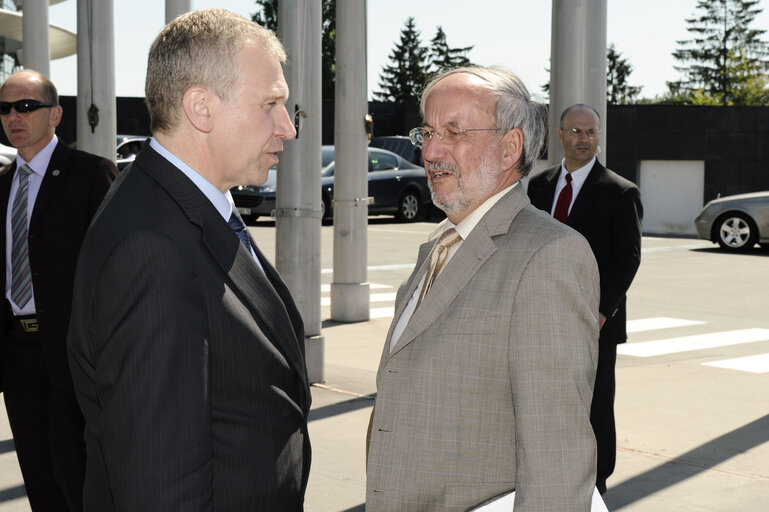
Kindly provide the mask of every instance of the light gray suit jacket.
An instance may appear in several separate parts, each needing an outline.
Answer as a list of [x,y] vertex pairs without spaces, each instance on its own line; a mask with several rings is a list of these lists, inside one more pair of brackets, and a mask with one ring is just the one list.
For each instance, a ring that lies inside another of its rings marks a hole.
[[[452,257],[411,319],[391,353],[388,333],[377,378],[378,391],[369,444],[366,511],[370,512],[466,511],[516,489],[515,511],[588,511],[595,480],[596,448],[589,416],[598,349],[599,276],[593,255],[584,237],[530,205],[523,188],[519,184],[486,214]],[[397,292],[394,326],[425,272],[433,240],[421,246],[415,270]]]

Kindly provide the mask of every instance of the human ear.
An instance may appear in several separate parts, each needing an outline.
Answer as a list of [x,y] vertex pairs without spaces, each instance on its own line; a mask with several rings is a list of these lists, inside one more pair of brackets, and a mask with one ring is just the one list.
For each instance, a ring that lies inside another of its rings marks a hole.
[[191,86],[184,94],[182,100],[182,109],[185,116],[191,125],[196,129],[202,132],[208,133],[213,130],[213,123],[216,100],[214,94],[206,88],[201,86]]

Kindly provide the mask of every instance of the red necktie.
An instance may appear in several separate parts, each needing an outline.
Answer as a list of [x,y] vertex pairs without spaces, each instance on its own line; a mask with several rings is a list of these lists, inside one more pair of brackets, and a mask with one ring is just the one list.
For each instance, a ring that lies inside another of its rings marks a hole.
[[567,221],[570,206],[572,198],[572,184],[571,186],[572,176],[568,171],[565,177],[567,183],[560,193],[556,205],[553,215],[554,218],[565,224]]

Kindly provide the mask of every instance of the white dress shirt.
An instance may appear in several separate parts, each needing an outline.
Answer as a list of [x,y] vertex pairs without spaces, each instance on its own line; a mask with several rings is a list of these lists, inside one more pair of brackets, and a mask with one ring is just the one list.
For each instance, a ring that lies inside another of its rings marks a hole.
[[[572,182],[572,196],[568,211],[569,213],[589,173],[596,161],[596,157],[593,157],[588,164],[576,170],[571,172]],[[555,214],[555,209],[560,193],[567,184],[565,177],[568,172],[565,167],[563,159],[561,165],[561,172],[557,182],[552,206],[551,207],[551,216]]]
[[44,177],[53,153],[58,142],[58,138],[55,134],[51,141],[28,162],[17,154],[16,161],[16,170],[12,182],[6,215],[6,286],[5,295],[10,304],[15,316],[36,315],[36,310],[33,287],[32,292],[32,297],[22,309],[18,308],[11,298],[12,276],[12,218],[13,202],[19,187],[18,173],[21,166],[26,164],[34,171],[29,175],[28,190],[27,224],[28,228],[36,200]]

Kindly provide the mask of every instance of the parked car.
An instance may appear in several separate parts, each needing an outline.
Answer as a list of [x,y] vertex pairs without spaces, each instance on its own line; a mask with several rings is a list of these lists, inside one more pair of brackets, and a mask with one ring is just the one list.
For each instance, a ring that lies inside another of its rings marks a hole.
[[[394,153],[376,148],[369,148],[368,179],[368,193],[373,202],[369,206],[369,214],[390,214],[402,221],[413,221],[419,219],[432,206],[424,169],[409,162]],[[252,221],[261,216],[272,216],[276,202],[277,174],[275,170],[270,170],[267,181],[262,186],[239,186],[231,189],[235,204],[244,220]],[[323,218],[333,217],[332,204],[334,197],[334,174],[335,166],[333,161],[321,170],[321,179]],[[333,146],[323,146],[324,157],[333,160]]]
[[369,147],[375,147],[387,150],[397,154],[413,164],[422,165],[421,149],[414,146],[409,137],[403,136],[381,136],[379,137],[374,137],[369,144]]
[[[268,178],[264,184],[257,186],[253,185],[241,186],[237,186],[230,189],[236,208],[246,222],[252,222],[256,220],[261,216],[272,216],[276,205],[276,195],[277,173],[276,169],[270,169],[268,173]],[[334,145],[324,145],[321,149],[321,170],[334,160]]]
[[135,159],[136,155],[149,137],[148,136],[128,135],[117,135],[117,145],[116,164],[120,172]]
[[5,145],[0,142],[0,167],[3,167],[12,163],[16,158],[17,151],[15,147]]
[[[394,215],[398,221],[409,222],[421,219],[431,204],[431,198],[424,169],[387,150],[375,148],[368,148],[368,195],[371,199],[368,209],[370,214],[385,214]],[[334,179],[335,163],[331,163],[322,172],[322,195],[324,218],[331,217],[334,195]]]
[[769,191],[764,191],[717,198],[707,203],[694,221],[699,237],[717,243],[724,249],[732,251],[742,251],[750,249],[757,243],[764,245],[769,244]]

